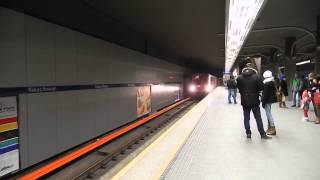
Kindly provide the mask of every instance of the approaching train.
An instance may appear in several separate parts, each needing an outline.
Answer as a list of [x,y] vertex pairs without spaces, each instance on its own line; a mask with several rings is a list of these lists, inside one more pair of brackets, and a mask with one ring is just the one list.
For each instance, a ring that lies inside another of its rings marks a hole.
[[194,98],[202,98],[205,96],[218,86],[218,78],[210,74],[204,73],[203,73],[192,74],[191,79],[187,84],[188,95]]

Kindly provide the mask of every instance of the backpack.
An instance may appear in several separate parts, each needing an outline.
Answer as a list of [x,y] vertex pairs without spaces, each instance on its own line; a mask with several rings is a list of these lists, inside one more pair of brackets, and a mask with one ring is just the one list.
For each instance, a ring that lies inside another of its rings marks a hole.
[[320,106],[320,92],[315,92],[314,94],[313,101],[314,99],[314,104]]

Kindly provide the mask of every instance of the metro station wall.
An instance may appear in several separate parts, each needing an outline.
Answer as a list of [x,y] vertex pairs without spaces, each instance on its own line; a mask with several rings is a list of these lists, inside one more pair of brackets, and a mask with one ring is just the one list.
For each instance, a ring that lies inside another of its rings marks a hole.
[[[184,68],[153,57],[148,56],[66,28],[17,12],[0,7],[0,56],[1,60],[0,73],[0,87],[52,86],[67,85],[104,84],[125,83],[178,83],[173,85],[182,87]],[[24,168],[46,159],[131,121],[136,118],[136,92],[138,87],[120,87],[114,88],[28,94],[19,94],[19,119],[21,166]],[[152,92],[152,96],[157,102],[152,104],[153,111],[174,102],[174,97],[170,96],[168,92]]]

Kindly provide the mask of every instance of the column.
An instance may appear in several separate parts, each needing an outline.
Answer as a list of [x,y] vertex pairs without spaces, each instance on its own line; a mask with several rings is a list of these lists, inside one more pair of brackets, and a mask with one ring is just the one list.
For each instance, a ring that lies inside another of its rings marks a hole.
[[296,39],[295,37],[287,37],[285,40],[285,53],[286,57],[284,65],[285,65],[285,73],[286,81],[288,85],[288,94],[289,92],[288,100],[291,100],[292,98],[292,81],[295,75],[296,71],[296,64],[294,58],[293,60],[293,55],[295,51],[295,50],[292,46]]

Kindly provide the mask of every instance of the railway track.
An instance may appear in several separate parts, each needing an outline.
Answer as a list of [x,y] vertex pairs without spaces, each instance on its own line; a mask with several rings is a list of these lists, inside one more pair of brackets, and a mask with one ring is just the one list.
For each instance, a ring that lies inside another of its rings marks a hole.
[[56,180],[69,179],[75,180],[90,179],[98,179],[99,176],[107,174],[111,177],[129,161],[132,159],[155,139],[172,124],[176,121],[193,106],[197,102],[189,100],[173,108],[150,121],[143,124],[99,148],[56,170],[41,177],[44,179]]

